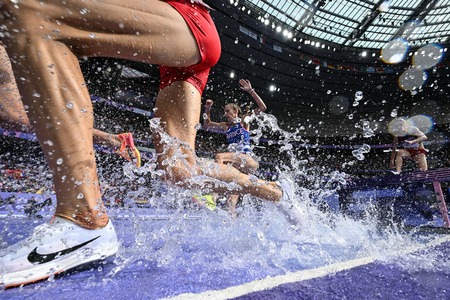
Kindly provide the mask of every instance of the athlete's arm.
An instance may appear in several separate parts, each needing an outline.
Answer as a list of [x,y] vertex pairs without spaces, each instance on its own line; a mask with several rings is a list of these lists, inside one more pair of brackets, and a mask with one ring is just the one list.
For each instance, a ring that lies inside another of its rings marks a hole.
[[203,114],[204,124],[205,127],[218,130],[225,130],[226,128],[226,123],[222,123],[212,122],[210,119],[210,111],[213,104],[213,100],[209,99],[207,99],[205,107],[205,113]]
[[416,139],[412,140],[406,141],[406,143],[411,144],[420,143],[426,140],[427,140],[427,136],[416,127],[413,127],[411,130],[411,134],[417,137]]
[[239,82],[241,86],[240,89],[249,93],[252,97],[257,105],[257,108],[252,112],[256,115],[258,115],[266,110],[267,108],[264,102],[263,101],[255,91],[254,88],[253,89],[249,80],[241,79]]

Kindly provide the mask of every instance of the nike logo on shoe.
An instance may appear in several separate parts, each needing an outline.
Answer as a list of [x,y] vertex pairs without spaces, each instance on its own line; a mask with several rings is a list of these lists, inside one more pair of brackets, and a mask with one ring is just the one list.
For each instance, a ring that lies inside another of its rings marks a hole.
[[75,251],[92,242],[100,237],[100,236],[97,237],[83,243],[70,248],[65,249],[57,252],[46,254],[41,254],[37,253],[37,247],[29,254],[27,258],[30,263],[35,264],[40,264],[47,263],[53,260],[58,257],[68,254]]

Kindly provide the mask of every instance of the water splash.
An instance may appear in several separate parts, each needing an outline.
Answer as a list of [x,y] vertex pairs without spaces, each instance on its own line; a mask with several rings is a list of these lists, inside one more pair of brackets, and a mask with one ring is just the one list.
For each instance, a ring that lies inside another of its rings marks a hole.
[[[223,281],[222,277],[231,273],[240,274],[235,280],[243,283],[263,276],[282,274],[287,272],[327,265],[366,256],[388,259],[389,253],[418,242],[395,225],[380,229],[374,207],[369,205],[363,209],[362,218],[356,219],[331,209],[329,199],[347,184],[349,175],[342,171],[322,169],[314,165],[315,160],[314,149],[320,145],[311,145],[303,139],[298,130],[291,132],[280,129],[276,117],[266,114],[247,118],[254,128],[251,133],[252,145],[274,144],[263,139],[265,132],[277,133],[277,155],[284,158],[275,168],[276,173],[292,178],[296,187],[293,202],[304,211],[304,219],[299,223],[293,223],[277,205],[246,195],[242,196],[242,203],[236,209],[237,218],[233,218],[226,210],[219,207],[211,211],[193,202],[191,191],[168,185],[158,179],[165,173],[157,168],[156,156],[139,169],[127,162],[117,171],[120,175],[99,169],[100,182],[111,182],[115,174],[124,190],[112,190],[110,194],[116,198],[123,193],[124,207],[110,207],[109,214],[113,220],[123,244],[115,260],[115,266],[108,276],[113,276],[134,262],[143,260],[153,262],[156,268],[183,270],[188,273],[215,275],[219,272],[226,275],[219,275],[214,279]],[[152,119],[150,126],[152,133],[158,133],[163,142],[174,146],[175,154],[161,162],[167,166],[187,162],[182,152],[188,146],[162,132],[158,119]],[[215,185],[228,185],[193,171],[192,182],[200,186]],[[370,151],[370,146],[365,144],[356,150],[359,157]],[[198,158],[205,168],[215,168],[214,163]],[[0,237],[2,245],[11,239],[4,232]],[[146,203],[137,205],[135,199],[143,199]],[[228,184],[232,189],[237,187]],[[137,189],[129,188],[138,185]]]
[[366,121],[363,121],[362,128],[363,126],[363,137],[368,138],[374,136],[375,134],[371,128],[370,127],[370,122]]

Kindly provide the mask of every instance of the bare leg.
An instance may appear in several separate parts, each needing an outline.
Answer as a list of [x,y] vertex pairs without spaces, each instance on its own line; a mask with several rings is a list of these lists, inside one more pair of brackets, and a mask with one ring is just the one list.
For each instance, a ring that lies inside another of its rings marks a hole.
[[121,142],[117,135],[105,132],[95,129],[93,129],[93,142],[99,145],[103,145],[109,148],[116,150],[120,148],[121,146]]
[[88,0],[84,1],[72,0],[48,0],[44,2],[36,0],[30,0],[17,4],[18,9],[14,8],[12,3],[5,3],[2,9],[7,11],[12,17],[7,17],[6,26],[13,28],[21,28],[27,32],[12,33],[16,36],[24,36],[35,37],[34,40],[45,39],[50,45],[58,41],[64,44],[78,57],[86,56],[91,57],[97,56],[122,58],[155,64],[173,66],[190,66],[198,63],[201,59],[196,42],[188,26],[180,14],[168,4],[162,1],[154,0],[143,1],[139,0]]
[[176,138],[187,145],[186,147],[181,147],[180,150],[184,157],[188,166],[184,165],[180,160],[173,160],[173,167],[168,167],[165,162],[172,160],[176,151],[172,141],[164,142],[160,135],[154,135],[155,145],[157,153],[165,153],[158,157],[161,169],[165,169],[167,174],[166,179],[175,183],[180,186],[188,188],[193,188],[195,183],[188,180],[194,175],[205,175],[218,180],[228,183],[233,183],[238,186],[230,190],[229,187],[222,187],[213,185],[207,186],[215,193],[247,193],[266,200],[277,202],[281,199],[282,193],[281,189],[274,182],[266,183],[261,180],[253,183],[249,180],[250,176],[240,172],[235,168],[229,165],[213,163],[213,167],[200,166],[196,162],[194,150],[196,133],[195,125],[199,122],[201,98],[197,89],[189,83],[185,82],[176,82],[160,91],[157,99],[155,117],[160,117],[163,129],[170,136]]
[[238,198],[239,198],[239,195],[228,195],[227,201],[230,212],[230,214],[234,217],[236,217],[235,210]]
[[[0,104],[0,127],[8,130],[17,131],[28,133],[34,133],[33,129],[31,125],[22,102],[19,92],[12,69],[10,60],[2,44],[0,43]],[[107,146],[112,149],[118,149],[122,145],[117,135],[111,134],[95,129],[93,129],[93,133],[94,143]]]
[[8,130],[32,133],[32,129],[18,90],[9,58],[2,44],[0,42],[0,127]]
[[427,163],[426,156],[425,154],[419,154],[416,158],[415,157],[418,168],[421,171],[427,171],[428,169]]
[[[245,174],[252,174],[258,169],[258,164],[253,158],[246,154],[238,153],[233,153],[229,152],[227,153],[219,153],[215,155],[215,161],[220,164],[229,164],[241,172]],[[239,195],[228,195],[227,202],[230,213],[234,216],[236,216],[234,212]]]
[[[20,86],[24,103],[30,107],[29,116],[53,174],[54,181],[58,202],[55,215],[69,219],[90,228],[104,227],[108,220],[106,214],[102,213],[101,199],[96,170],[96,166],[92,140],[93,112],[89,96],[78,64],[78,60],[64,44],[36,37],[32,45],[27,46],[24,40],[19,39],[12,46],[27,57],[27,62],[18,59],[15,66],[18,74],[24,74],[31,73],[31,79]],[[46,53],[53,55],[42,55]]]
[[[30,107],[29,116],[54,176],[54,180],[58,201],[56,214],[90,228],[104,227],[108,219],[102,207],[96,169],[92,138],[93,114],[90,98],[78,62],[78,55],[96,56],[112,56],[169,65],[192,65],[200,61],[200,55],[195,41],[183,18],[168,4],[158,1],[109,1],[105,4],[94,1],[70,1],[49,0],[44,3],[30,0],[25,2],[20,2],[17,10],[10,1],[1,8],[8,11],[8,18],[3,21],[11,34],[4,39],[17,76],[28,80],[19,82],[19,89],[25,104]],[[124,27],[119,26],[122,20]],[[82,15],[82,11],[90,12]]]
[[[5,40],[17,76],[29,79],[20,83],[19,90],[30,110],[29,116],[54,175],[58,203],[56,214],[91,228],[103,227],[107,221],[106,213],[98,214],[102,210],[92,143],[92,106],[77,60],[78,56],[110,56],[172,66],[188,66],[198,63],[201,59],[195,39],[183,18],[167,3],[155,0],[141,1],[127,1],[111,0],[106,3],[91,0],[83,1],[69,0],[62,2],[58,0],[39,1],[31,0],[16,4],[8,2],[1,9],[8,11],[7,18],[4,22],[10,34]],[[196,170],[197,174],[202,174],[200,166],[196,165],[194,152],[195,130],[194,126],[198,123],[200,111],[200,94],[193,86],[185,82],[176,82],[164,89],[158,96],[157,113],[165,124],[168,134],[188,144],[191,148],[182,150],[186,156],[187,166],[178,161],[167,178],[180,185],[192,176],[191,169]],[[224,165],[218,165],[218,170],[208,170],[202,173],[228,183],[237,182],[240,190],[267,200],[278,201],[283,193],[275,183],[266,184],[260,180],[256,185],[249,181],[249,176]],[[159,158],[161,162],[175,153],[175,149],[170,149]],[[156,138],[157,153],[162,153],[165,144]],[[224,192],[226,188],[218,188],[217,192]]]
[[215,155],[215,162],[223,164],[230,164],[241,172],[247,174],[251,174],[255,172],[258,168],[258,164],[253,158],[246,154],[238,153],[233,153],[227,152],[229,153],[219,153]]
[[397,153],[396,159],[395,162],[396,172],[399,173],[400,173],[402,168],[403,162],[403,158]]
[[397,152],[395,162],[396,169],[397,173],[400,173],[402,169],[403,161],[404,158],[410,158],[410,153],[403,149],[399,149]]

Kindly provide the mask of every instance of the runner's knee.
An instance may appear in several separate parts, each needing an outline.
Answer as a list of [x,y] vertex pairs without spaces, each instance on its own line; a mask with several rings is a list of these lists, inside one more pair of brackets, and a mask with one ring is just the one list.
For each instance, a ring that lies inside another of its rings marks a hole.
[[167,166],[160,166],[160,170],[164,171],[164,175],[161,178],[161,180],[167,183],[172,184],[177,186],[186,187],[190,185],[189,183],[193,177],[193,170],[190,169],[184,166],[169,166],[165,165]]
[[224,157],[224,155],[220,153],[218,154],[216,154],[214,158],[215,162],[218,163],[223,163]]

